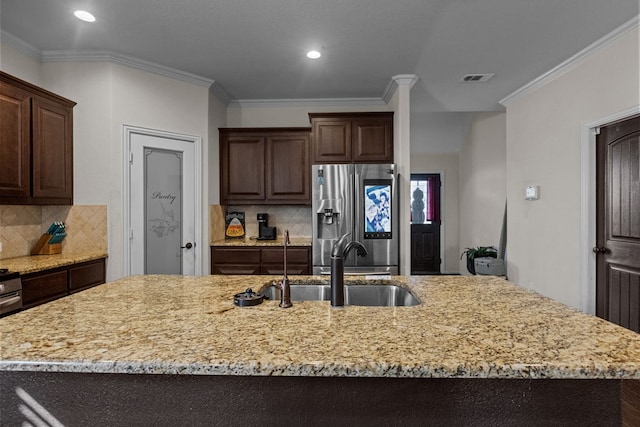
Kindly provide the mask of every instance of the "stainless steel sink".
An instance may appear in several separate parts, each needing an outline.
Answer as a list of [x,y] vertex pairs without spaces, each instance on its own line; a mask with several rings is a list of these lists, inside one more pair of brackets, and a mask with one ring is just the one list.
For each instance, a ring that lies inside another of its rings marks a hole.
[[[347,284],[345,287],[345,304],[359,306],[411,306],[420,304],[420,300],[409,291],[401,287],[394,285],[367,285]],[[329,301],[331,293],[330,284],[292,284],[290,288],[291,301]],[[272,285],[266,287],[261,290],[266,299],[273,300],[280,300],[280,290]]]

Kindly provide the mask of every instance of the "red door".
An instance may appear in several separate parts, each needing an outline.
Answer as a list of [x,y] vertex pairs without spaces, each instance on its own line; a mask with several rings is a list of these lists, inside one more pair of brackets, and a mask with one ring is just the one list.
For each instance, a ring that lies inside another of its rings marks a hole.
[[593,250],[597,253],[596,272],[596,314],[605,319],[640,333],[640,116],[601,128],[597,141],[597,242]]

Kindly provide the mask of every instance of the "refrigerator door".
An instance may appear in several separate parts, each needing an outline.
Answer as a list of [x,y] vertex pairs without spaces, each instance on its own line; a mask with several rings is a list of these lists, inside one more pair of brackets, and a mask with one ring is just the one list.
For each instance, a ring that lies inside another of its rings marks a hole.
[[353,225],[354,207],[353,203],[354,197],[354,166],[349,164],[335,164],[331,165],[312,165],[312,234],[313,274],[329,274],[331,262],[331,250],[336,241],[344,234],[352,231]]
[[354,226],[351,239],[361,242],[368,251],[367,257],[358,257],[355,253],[351,253],[345,261],[345,271],[349,271],[347,267],[357,267],[351,270],[373,274],[379,273],[388,274],[398,274],[399,242],[399,219],[397,179],[396,168],[394,164],[355,164],[354,196],[355,202]]

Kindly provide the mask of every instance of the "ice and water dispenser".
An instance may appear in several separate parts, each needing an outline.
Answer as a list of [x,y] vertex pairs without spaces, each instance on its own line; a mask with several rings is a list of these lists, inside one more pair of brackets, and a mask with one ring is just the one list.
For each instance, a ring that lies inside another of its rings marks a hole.
[[316,223],[317,225],[317,238],[322,239],[336,239],[341,236],[340,232],[341,214],[340,201],[338,200],[325,199],[319,201],[319,206],[316,211],[317,219]]

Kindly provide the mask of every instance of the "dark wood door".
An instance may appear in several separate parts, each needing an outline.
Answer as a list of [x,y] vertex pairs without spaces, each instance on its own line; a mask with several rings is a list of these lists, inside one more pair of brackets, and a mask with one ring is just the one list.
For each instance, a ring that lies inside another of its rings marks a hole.
[[353,124],[352,159],[354,163],[393,163],[393,115],[390,113],[383,115],[377,115],[371,118],[355,119]]
[[313,149],[313,164],[324,163],[344,163],[351,162],[352,155],[351,130],[351,121],[347,118],[312,118],[313,139],[312,143]]
[[596,274],[596,314],[605,319],[640,333],[640,116],[601,128],[600,133],[597,138],[597,241],[593,251],[597,253]]
[[30,146],[31,136],[30,117],[31,97],[29,93],[0,81],[0,157],[1,161],[0,174],[0,197],[12,197],[16,203],[22,199],[26,201],[30,195],[30,181],[31,177],[30,166]]
[[429,224],[411,224],[411,274],[417,275],[430,274],[439,274],[441,262],[440,253],[440,221]]
[[267,158],[266,162],[267,174],[267,198],[270,202],[281,201],[293,201],[310,204],[311,200],[309,138],[310,140],[310,133],[306,131],[278,134],[267,137]]
[[266,191],[265,180],[265,137],[261,134],[247,134],[229,133],[221,130],[220,134],[221,172],[221,199],[222,204],[244,201],[260,202],[265,200]]
[[440,212],[440,195],[441,183],[439,174],[411,174],[412,188],[417,187],[412,192],[411,257],[411,274],[417,275],[432,274],[441,274],[440,242],[441,225]]
[[33,97],[33,140],[32,145],[33,183],[32,196],[37,199],[46,199],[42,202],[54,203],[71,204],[73,196],[73,137],[72,108],[38,97]]

